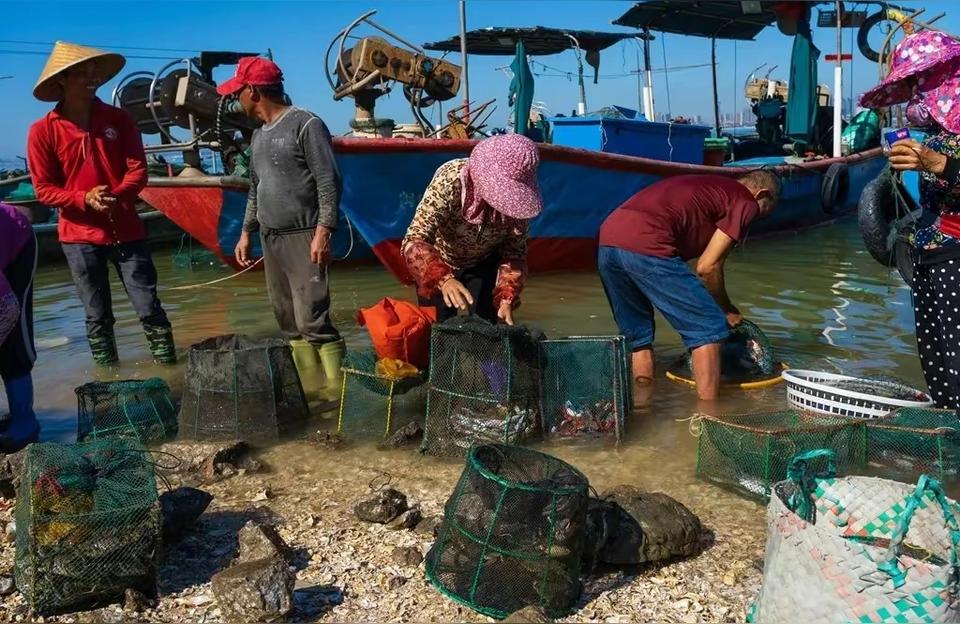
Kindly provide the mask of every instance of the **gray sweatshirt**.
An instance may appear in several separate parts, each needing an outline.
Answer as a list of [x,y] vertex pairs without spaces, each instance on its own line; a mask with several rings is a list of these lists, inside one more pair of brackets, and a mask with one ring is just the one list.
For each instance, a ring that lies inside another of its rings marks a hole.
[[330,133],[321,119],[309,111],[296,107],[291,107],[278,118],[254,131],[251,144],[251,180],[243,226],[243,231],[252,232],[261,227],[278,230],[303,230],[322,225],[332,229],[336,227],[342,184],[334,157]]

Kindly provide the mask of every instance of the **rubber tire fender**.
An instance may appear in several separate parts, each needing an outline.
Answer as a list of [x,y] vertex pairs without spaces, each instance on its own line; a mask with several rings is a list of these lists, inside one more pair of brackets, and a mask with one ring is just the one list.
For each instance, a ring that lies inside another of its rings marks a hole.
[[858,204],[858,224],[866,249],[874,260],[886,267],[896,267],[896,256],[893,246],[896,236],[891,234],[891,229],[894,225],[896,209],[892,175],[881,174],[865,186]]
[[885,8],[871,15],[866,18],[860,27],[857,34],[857,45],[859,50],[863,56],[872,62],[878,62],[880,59],[880,53],[871,48],[869,42],[869,32],[873,27],[881,22],[889,19]]
[[833,214],[837,207],[845,202],[847,197],[849,186],[849,173],[847,164],[842,162],[837,162],[830,165],[824,175],[821,184],[820,201],[823,212],[827,214]]

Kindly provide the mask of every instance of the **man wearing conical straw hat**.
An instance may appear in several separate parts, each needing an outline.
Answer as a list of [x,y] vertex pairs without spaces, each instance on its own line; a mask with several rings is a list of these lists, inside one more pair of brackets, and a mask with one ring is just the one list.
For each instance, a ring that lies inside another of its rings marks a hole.
[[85,310],[88,340],[95,362],[106,366],[118,360],[109,279],[109,264],[113,264],[144,328],[151,353],[158,363],[172,364],[176,359],[171,326],[157,296],[157,273],[146,241],[145,229],[135,209],[136,198],[147,182],[146,160],[140,133],[129,113],[105,104],[95,96],[97,89],[121,70],[126,60],[118,54],[57,41],[32,94],[39,100],[58,103],[54,109],[31,126],[28,139],[28,164],[38,200],[59,209],[58,236]]

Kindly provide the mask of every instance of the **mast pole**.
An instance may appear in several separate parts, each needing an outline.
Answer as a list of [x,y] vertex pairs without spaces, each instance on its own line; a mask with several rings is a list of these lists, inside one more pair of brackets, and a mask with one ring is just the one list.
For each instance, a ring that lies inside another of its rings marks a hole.
[[721,123],[719,107],[719,100],[717,78],[716,44],[716,37],[711,38],[711,60],[714,104],[716,137],[719,138],[721,135]]
[[841,157],[842,111],[842,88],[843,84],[842,75],[842,4],[841,0],[836,0],[835,4],[836,10],[836,59],[834,71],[833,120],[833,157]]
[[460,37],[461,59],[463,71],[464,99],[464,119],[469,125],[470,117],[470,102],[469,85],[468,62],[466,27],[466,0],[459,0]]
[[644,101],[645,115],[649,121],[655,121],[655,113],[653,93],[652,74],[652,70],[650,56],[650,38],[649,29],[645,28],[644,31],[643,43],[645,75]]

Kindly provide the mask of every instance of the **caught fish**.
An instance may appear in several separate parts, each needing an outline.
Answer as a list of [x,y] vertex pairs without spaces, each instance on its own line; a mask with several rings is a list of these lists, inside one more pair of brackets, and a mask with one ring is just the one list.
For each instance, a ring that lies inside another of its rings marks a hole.
[[463,406],[451,416],[450,425],[455,436],[453,443],[462,448],[468,448],[475,443],[520,442],[533,432],[535,424],[534,415],[529,411],[516,406],[511,409],[503,405],[494,405],[483,413]]
[[617,426],[616,417],[616,411],[614,405],[611,401],[602,401],[590,406],[579,408],[575,407],[571,401],[567,401],[564,406],[560,422],[551,428],[551,433],[563,437],[572,437],[582,434],[601,434],[615,431]]

